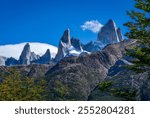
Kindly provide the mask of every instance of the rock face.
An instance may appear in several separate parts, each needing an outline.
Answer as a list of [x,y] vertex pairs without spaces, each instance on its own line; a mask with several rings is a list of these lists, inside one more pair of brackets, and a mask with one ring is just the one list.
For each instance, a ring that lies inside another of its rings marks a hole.
[[66,56],[67,53],[69,53],[69,48],[71,47],[70,34],[70,30],[68,29],[66,30],[65,31],[59,43],[58,51],[56,56],[55,59],[57,62],[59,61]]
[[50,50],[48,48],[44,55],[39,58],[39,59],[34,62],[37,63],[42,64],[46,64],[50,63],[51,59],[51,57]]
[[120,28],[119,29],[118,27],[117,32],[118,35],[119,41],[123,41],[123,38],[122,33]]
[[35,61],[36,60],[37,60],[41,57],[37,55],[33,52],[31,52],[29,43],[27,43],[24,47],[24,48],[20,56],[19,60],[19,64],[24,65],[28,65]]
[[70,33],[70,29],[66,29],[68,30],[65,30],[63,35],[61,39],[62,42],[66,44],[67,44],[68,48],[69,47],[71,46]]
[[111,44],[117,43],[121,41],[123,41],[122,32],[121,34],[121,29],[116,27],[116,25],[114,21],[113,20],[109,20],[102,28],[99,32],[97,37],[97,41],[92,41],[84,45],[82,45],[83,50],[85,50],[89,52],[94,52],[102,50],[106,45]]
[[31,52],[30,62],[31,60],[31,62],[39,59],[40,57],[41,56],[37,55],[33,52]]
[[26,64],[24,65],[29,65],[31,61],[30,58],[31,60],[31,52],[29,43],[27,43],[24,47],[24,48],[21,54],[19,59],[19,63],[23,65]]
[[8,59],[6,57],[0,56],[0,66],[5,66],[5,61]]
[[134,101],[145,100],[150,100],[150,81],[148,78],[148,74],[147,72],[141,73],[138,74],[131,70],[126,68],[126,66],[129,64],[125,63],[122,59],[116,62],[115,65],[110,68],[108,72],[107,76],[103,81],[102,83],[111,83],[111,85],[106,87],[102,90],[100,86],[97,86],[91,93],[88,100],[109,101],[116,100],[114,101],[119,101],[126,100],[124,101],[130,100]]
[[19,64],[18,60],[14,59],[16,58],[11,57],[7,59],[5,63],[6,66],[10,66],[17,65]]
[[83,51],[80,40],[75,38],[71,38],[71,42],[72,46],[76,49],[75,50],[79,51]]
[[104,47],[101,47],[101,43],[97,41],[93,42],[95,41],[92,41],[82,46],[83,48],[83,50],[85,50],[89,52],[95,52],[99,51]]
[[102,27],[102,28],[98,34],[98,36],[97,40],[101,42],[101,44],[105,46],[105,45],[110,44],[118,43],[119,42],[123,40],[120,28],[117,28],[115,22],[113,20],[109,20],[106,25]]

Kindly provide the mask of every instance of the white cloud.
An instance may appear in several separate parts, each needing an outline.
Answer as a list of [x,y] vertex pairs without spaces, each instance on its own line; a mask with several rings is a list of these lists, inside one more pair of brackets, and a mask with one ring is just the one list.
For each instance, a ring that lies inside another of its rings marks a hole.
[[85,30],[83,31],[88,30],[89,30],[95,33],[99,32],[100,30],[103,26],[98,20],[90,20],[92,21],[87,21],[81,26],[82,30]]

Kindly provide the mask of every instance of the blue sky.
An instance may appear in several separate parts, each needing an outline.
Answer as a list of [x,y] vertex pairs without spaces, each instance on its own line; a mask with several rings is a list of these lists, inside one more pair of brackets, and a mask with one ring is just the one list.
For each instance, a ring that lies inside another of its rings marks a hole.
[[83,31],[81,27],[86,21],[96,20],[103,24],[105,24],[109,19],[113,19],[116,22],[117,26],[121,28],[124,34],[128,29],[122,25],[129,20],[131,19],[126,15],[126,11],[134,8],[134,0],[0,0],[0,45],[7,44],[12,44],[24,42],[39,42],[48,43],[57,46],[60,39],[63,33],[66,28],[70,28],[71,32],[71,36],[78,38],[84,43],[92,40],[96,40],[97,34],[87,30]]

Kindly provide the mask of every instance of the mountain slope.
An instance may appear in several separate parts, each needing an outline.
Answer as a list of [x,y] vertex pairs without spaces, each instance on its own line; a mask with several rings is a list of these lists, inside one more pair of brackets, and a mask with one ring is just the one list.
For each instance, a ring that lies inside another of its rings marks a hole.
[[[49,99],[52,100],[87,100],[91,92],[97,86],[99,82],[103,81],[107,74],[110,67],[114,65],[116,61],[122,57],[125,51],[126,46],[130,46],[133,42],[129,40],[130,41],[123,41],[119,43],[106,46],[102,51],[100,51],[93,53],[85,55],[86,56],[72,57],[64,58],[53,67],[46,73],[46,78],[48,82],[49,80],[49,90],[53,91],[54,95],[50,94]],[[60,88],[64,88],[61,92]],[[66,91],[65,93],[62,92]]]
[[14,69],[20,72],[22,76],[27,76],[32,77],[38,79],[46,79],[48,83],[48,86],[46,86],[46,89],[48,97],[46,100],[150,100],[150,93],[149,95],[150,88],[150,81],[147,77],[147,73],[136,74],[127,69],[122,66],[128,63],[122,61],[124,54],[126,48],[132,47],[136,42],[132,40],[126,40],[119,43],[113,44],[106,46],[103,50],[93,53],[82,56],[76,57],[67,57],[59,61],[56,65],[52,63],[48,64],[36,64],[24,65],[20,66],[6,67],[0,66],[0,73],[6,74],[11,72],[8,71]]

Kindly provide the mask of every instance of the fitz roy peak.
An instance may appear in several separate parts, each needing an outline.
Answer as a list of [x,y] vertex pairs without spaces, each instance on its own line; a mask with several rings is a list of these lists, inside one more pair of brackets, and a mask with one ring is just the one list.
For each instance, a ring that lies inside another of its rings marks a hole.
[[[23,51],[22,51],[20,56],[19,59],[17,59],[13,57],[9,57],[1,55],[0,56],[0,65],[8,66],[17,65],[29,65],[34,63],[35,64],[47,64],[52,62],[55,64],[59,62],[62,59],[66,57],[74,57],[81,56],[102,50],[106,45],[111,44],[117,43],[123,41],[122,33],[120,28],[117,28],[115,23],[113,20],[109,20],[101,29],[98,33],[97,40],[93,41],[90,42],[86,44],[82,44],[80,41],[80,39],[70,37],[70,31],[69,29],[65,30],[59,42],[58,50],[55,50],[55,56],[53,56],[54,48],[48,48],[47,51],[45,49],[46,46],[47,48],[47,45],[44,45],[43,48],[40,48],[42,51],[43,49],[47,52],[43,55],[35,53],[38,49],[37,47],[41,46],[39,45],[35,47],[34,45],[34,48],[36,48],[36,50],[32,51],[31,50],[30,44],[28,43],[24,46]],[[53,46],[52,46],[50,47],[55,47]],[[16,48],[14,49],[19,49],[17,48]],[[13,54],[12,51],[11,54]],[[51,50],[48,49],[53,49]],[[51,51],[53,52],[50,52]]]
[[106,25],[103,26],[100,31],[99,31],[97,40],[101,42],[100,43],[104,45],[117,43],[123,40],[122,34],[121,33],[121,29],[116,27],[116,25],[114,21],[113,20],[109,20]]
[[85,45],[83,45],[83,49],[89,52],[95,52],[100,50],[104,48],[106,45],[111,44],[117,43],[121,41],[123,41],[123,37],[121,31],[121,29],[116,27],[116,25],[114,21],[113,20],[109,20],[101,29],[98,33],[97,39],[96,41],[92,41],[88,43]]

